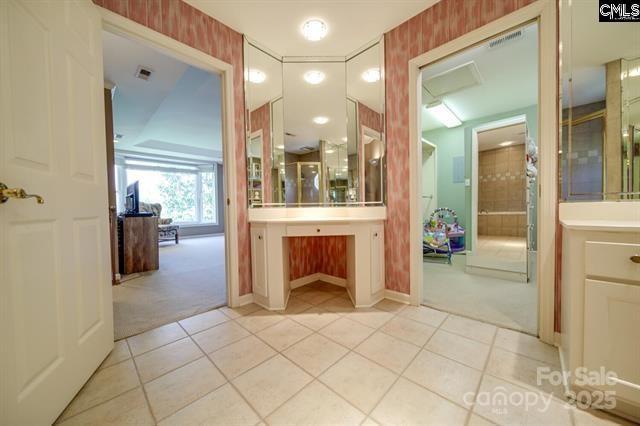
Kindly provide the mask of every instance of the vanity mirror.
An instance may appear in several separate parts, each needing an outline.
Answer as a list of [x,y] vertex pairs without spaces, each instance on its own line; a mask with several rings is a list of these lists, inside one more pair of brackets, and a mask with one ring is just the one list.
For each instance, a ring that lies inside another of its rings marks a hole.
[[585,0],[578,2],[563,0],[561,11],[562,81],[562,130],[559,167],[562,201],[640,200],[640,25],[632,22],[598,23],[598,0]]
[[245,40],[245,89],[247,110],[247,177],[250,207],[284,207],[382,205],[384,201],[385,169],[383,51],[382,41],[377,41],[347,58],[279,57]]

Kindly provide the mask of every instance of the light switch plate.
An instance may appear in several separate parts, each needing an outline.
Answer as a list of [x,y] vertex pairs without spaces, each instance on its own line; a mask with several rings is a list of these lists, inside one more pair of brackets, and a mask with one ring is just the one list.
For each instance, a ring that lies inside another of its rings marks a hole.
[[465,186],[467,187],[471,186],[471,182],[470,179],[466,178],[468,179],[465,179]]

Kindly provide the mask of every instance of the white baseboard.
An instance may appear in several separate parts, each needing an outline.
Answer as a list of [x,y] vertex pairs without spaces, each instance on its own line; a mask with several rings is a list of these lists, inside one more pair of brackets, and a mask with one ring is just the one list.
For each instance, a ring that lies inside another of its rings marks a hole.
[[337,286],[346,287],[346,279],[344,278],[337,277],[322,273],[316,273],[309,275],[290,281],[290,288],[293,289],[301,287],[305,285],[310,284],[317,281],[323,281]]
[[236,299],[236,303],[234,307],[238,307],[249,304],[254,302],[254,297],[253,293],[250,293],[240,296]]
[[406,304],[411,304],[411,297],[409,294],[403,293],[397,291],[386,289],[385,288],[384,294],[384,298],[401,303]]
[[506,271],[495,269],[486,268],[474,266],[465,266],[465,272],[472,275],[478,275],[501,279],[511,281],[523,283],[527,283],[527,277],[526,273],[514,272]]

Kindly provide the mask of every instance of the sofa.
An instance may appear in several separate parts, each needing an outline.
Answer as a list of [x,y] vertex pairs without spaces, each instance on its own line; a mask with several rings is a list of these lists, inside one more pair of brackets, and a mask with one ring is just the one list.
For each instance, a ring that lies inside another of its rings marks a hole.
[[151,203],[139,202],[139,212],[151,212],[153,215],[158,217],[158,231],[159,241],[167,241],[171,240],[178,244],[179,242],[179,225],[173,224],[171,218],[161,218],[162,205],[158,203]]

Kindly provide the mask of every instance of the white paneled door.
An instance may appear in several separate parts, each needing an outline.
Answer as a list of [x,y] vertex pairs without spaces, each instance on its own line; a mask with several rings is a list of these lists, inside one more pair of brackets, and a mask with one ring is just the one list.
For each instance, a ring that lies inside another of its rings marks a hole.
[[44,204],[38,204],[34,198],[20,199],[10,198],[0,205],[0,375],[0,425],[51,425],[113,347],[113,328],[109,254],[106,157],[103,94],[101,24],[97,9],[89,0],[0,0],[0,182],[11,188],[23,188],[44,198]]

